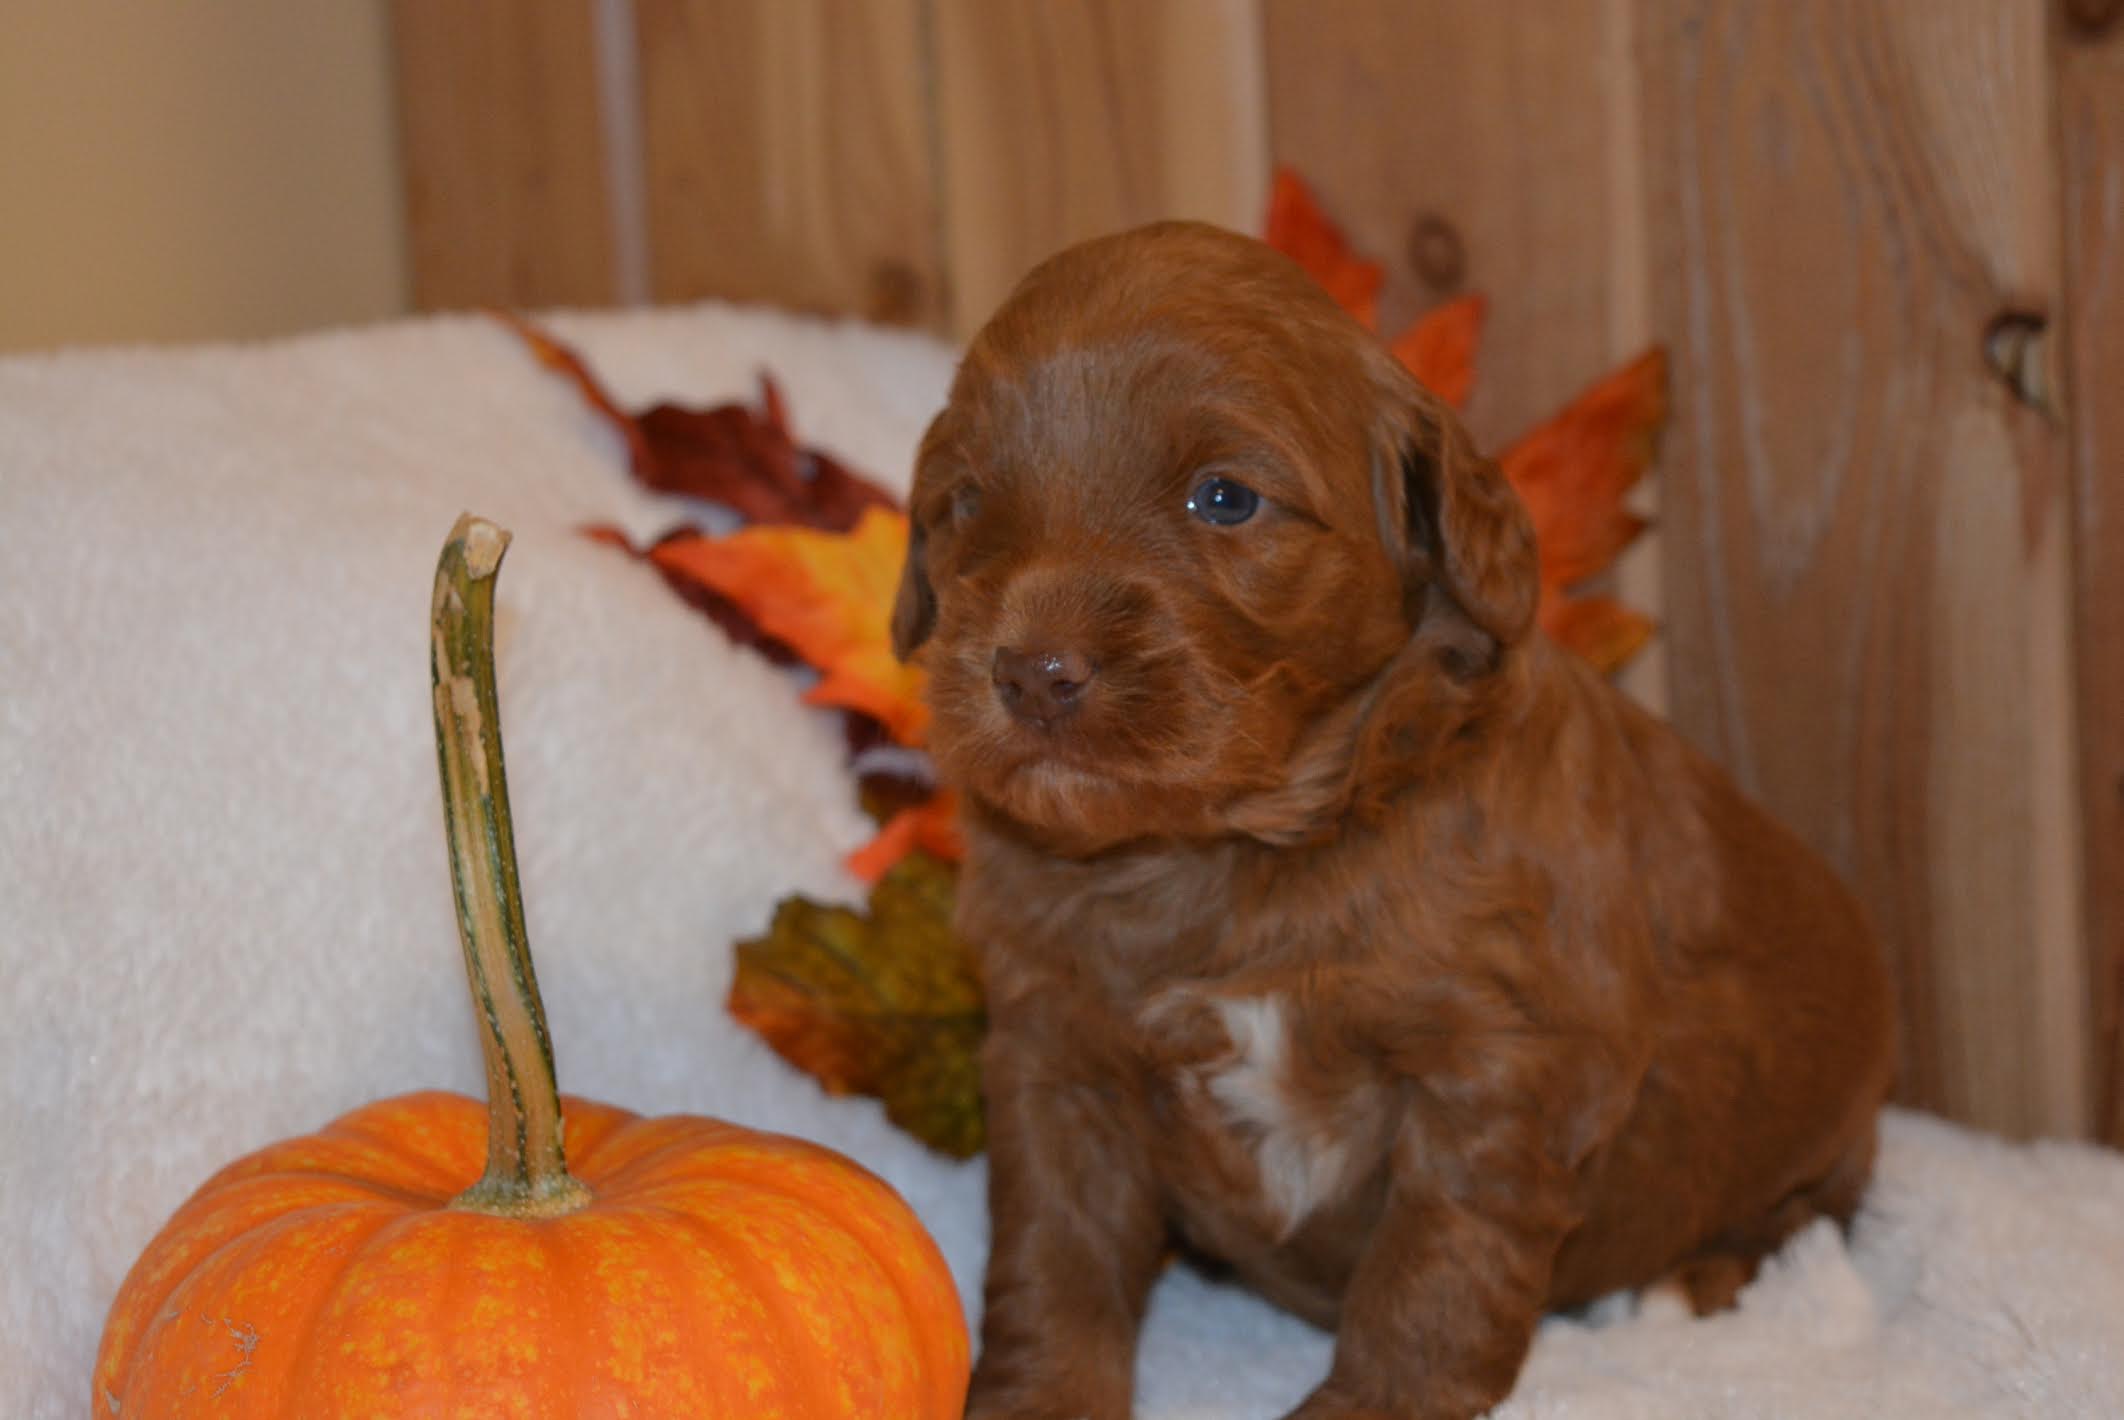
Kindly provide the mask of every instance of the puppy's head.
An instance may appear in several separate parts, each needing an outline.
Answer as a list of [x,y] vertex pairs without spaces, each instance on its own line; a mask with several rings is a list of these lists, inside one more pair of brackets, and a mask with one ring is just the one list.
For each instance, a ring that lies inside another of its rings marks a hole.
[[920,451],[911,503],[913,535],[893,620],[896,649],[930,670],[934,749],[945,775],[982,805],[1056,845],[1085,850],[1136,837],[1241,832],[1287,837],[1349,787],[1383,701],[1410,704],[1410,677],[1450,685],[1482,678],[1530,631],[1537,593],[1531,527],[1497,468],[1477,455],[1451,413],[1292,263],[1260,243],[1199,224],[1164,224],[1076,246],[1035,269],[976,338]]

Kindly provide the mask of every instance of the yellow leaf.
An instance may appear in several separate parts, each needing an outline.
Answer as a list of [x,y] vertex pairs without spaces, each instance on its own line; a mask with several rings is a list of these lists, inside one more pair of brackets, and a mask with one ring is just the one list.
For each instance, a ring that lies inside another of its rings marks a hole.
[[820,671],[821,679],[805,697],[811,703],[858,711],[879,720],[901,744],[920,746],[929,720],[920,670],[902,664],[891,651],[889,616],[909,536],[905,516],[875,506],[865,511],[851,532],[835,533],[788,525],[756,525],[718,539],[691,539],[672,544],[657,562],[668,571],[692,579],[729,599],[766,632]]

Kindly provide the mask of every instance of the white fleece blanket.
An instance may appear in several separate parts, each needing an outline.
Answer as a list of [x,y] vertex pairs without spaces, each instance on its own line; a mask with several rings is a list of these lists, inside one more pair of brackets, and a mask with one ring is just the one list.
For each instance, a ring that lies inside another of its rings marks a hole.
[[[723,1015],[732,939],[756,931],[787,892],[854,896],[838,860],[865,837],[831,721],[797,708],[787,676],[727,644],[641,566],[572,532],[593,519],[652,535],[689,510],[631,487],[614,438],[492,323],[448,318],[246,349],[89,353],[0,361],[0,1417],[79,1417],[105,1308],[129,1263],[169,1212],[219,1163],[381,1094],[481,1084],[445,876],[427,695],[427,606],[435,551],[460,509],[481,511],[519,534],[500,583],[500,678],[528,912],[566,1088],[651,1112],[705,1112],[808,1136],[850,1153],[898,1186],[938,1237],[972,1311],[984,1252],[983,1169],[943,1163],[891,1129],[869,1102],[828,1099]],[[1852,1246],[1827,1229],[1800,1237],[1729,1315],[1703,1322],[1617,1300],[1591,1321],[1550,1322],[1503,1417],[2124,1416],[2124,1159],[2083,1146],[2018,1147],[1898,1114]],[[714,307],[679,312],[557,319],[626,401],[747,397],[762,366],[783,379],[799,432],[897,485],[950,372],[950,352],[924,339]],[[1324,1372],[1330,1339],[1244,1295],[1178,1271],[1158,1288],[1141,1358],[1141,1415],[1167,1420],[1278,1416]]]

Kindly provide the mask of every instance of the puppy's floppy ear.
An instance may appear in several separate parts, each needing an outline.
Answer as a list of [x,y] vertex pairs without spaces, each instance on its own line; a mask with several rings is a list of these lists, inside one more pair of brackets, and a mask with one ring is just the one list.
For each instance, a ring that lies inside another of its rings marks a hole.
[[1400,563],[1412,619],[1433,589],[1442,590],[1474,626],[1503,647],[1519,642],[1532,630],[1540,592],[1533,528],[1525,508],[1495,462],[1480,456],[1454,413],[1394,363],[1378,375],[1380,406],[1373,442],[1374,491],[1382,536]]
[[895,655],[903,662],[930,637],[936,617],[935,596],[926,570],[926,537],[922,524],[911,517],[907,551],[891,617],[891,639]]

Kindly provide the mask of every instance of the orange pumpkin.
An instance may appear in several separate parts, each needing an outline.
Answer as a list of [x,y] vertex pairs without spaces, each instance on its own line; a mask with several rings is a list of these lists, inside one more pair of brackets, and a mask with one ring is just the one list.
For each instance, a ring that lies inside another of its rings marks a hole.
[[489,1101],[432,1092],[372,1103],[311,1136],[280,1142],[222,1170],[177,1212],[136,1263],[112,1307],[92,1380],[95,1417],[558,1417],[957,1420],[970,1352],[956,1291],[934,1244],[892,1189],[851,1162],[811,1144],[696,1117],[647,1118],[558,1094],[518,896],[491,662],[492,587],[508,534],[470,517],[459,521],[438,568],[433,642],[437,735],[466,969],[483,1026]]

